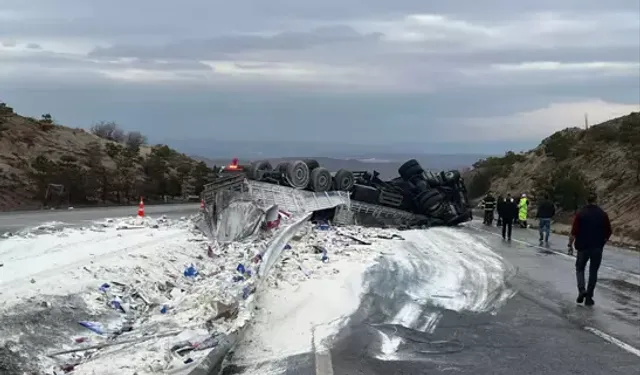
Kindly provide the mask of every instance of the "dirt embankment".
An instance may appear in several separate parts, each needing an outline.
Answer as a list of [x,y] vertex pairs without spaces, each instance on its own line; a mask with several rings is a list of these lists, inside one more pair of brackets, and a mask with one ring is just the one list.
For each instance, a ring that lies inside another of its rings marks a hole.
[[614,119],[585,129],[569,128],[558,132],[545,139],[535,149],[522,153],[507,153],[504,157],[490,158],[479,161],[466,176],[473,196],[480,197],[489,189],[497,195],[509,193],[516,196],[526,192],[532,201],[531,217],[535,217],[535,201],[546,193],[553,198],[559,209],[554,230],[560,233],[567,233],[575,210],[583,205],[588,194],[593,191],[597,194],[599,203],[608,213],[612,221],[616,242],[636,246],[640,246],[640,112],[634,112],[629,115]]
[[50,115],[43,115],[40,120],[16,114],[6,103],[0,103],[0,211],[28,209],[36,209],[46,206],[72,206],[123,204],[134,202],[142,195],[153,201],[162,202],[165,195],[171,197],[194,195],[212,177],[212,171],[206,165],[163,145],[150,146],[143,144],[130,144],[126,138],[127,134],[118,129],[120,140],[114,140],[99,136],[85,129],[71,128],[56,124]]

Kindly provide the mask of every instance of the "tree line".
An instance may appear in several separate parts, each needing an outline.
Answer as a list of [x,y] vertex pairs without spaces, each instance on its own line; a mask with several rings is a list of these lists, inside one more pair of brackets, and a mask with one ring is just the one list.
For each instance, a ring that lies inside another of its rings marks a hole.
[[115,203],[121,204],[134,202],[141,196],[153,200],[161,200],[165,197],[171,197],[199,195],[207,183],[211,182],[217,171],[216,167],[210,168],[203,162],[198,162],[164,145],[158,145],[147,148],[141,153],[141,147],[147,143],[147,138],[138,132],[125,132],[112,122],[103,122],[92,126],[91,133],[110,142],[93,141],[85,149],[63,155],[58,160],[54,160],[45,155],[39,155],[31,161],[31,178],[35,183],[37,198],[45,205],[68,204]]

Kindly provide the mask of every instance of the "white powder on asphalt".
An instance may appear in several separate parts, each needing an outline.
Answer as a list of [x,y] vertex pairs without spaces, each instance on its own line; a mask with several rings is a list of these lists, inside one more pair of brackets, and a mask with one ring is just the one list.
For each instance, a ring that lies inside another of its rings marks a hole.
[[320,278],[303,281],[298,285],[282,283],[280,287],[269,289],[259,296],[260,310],[245,336],[247,340],[251,340],[251,345],[241,345],[236,355],[237,362],[248,363],[255,363],[260,361],[281,358],[312,351],[312,343],[315,342],[316,348],[337,333],[349,317],[359,307],[361,295],[364,289],[363,276],[365,271],[373,262],[362,259],[343,258],[321,266],[326,268],[327,274],[317,276]]

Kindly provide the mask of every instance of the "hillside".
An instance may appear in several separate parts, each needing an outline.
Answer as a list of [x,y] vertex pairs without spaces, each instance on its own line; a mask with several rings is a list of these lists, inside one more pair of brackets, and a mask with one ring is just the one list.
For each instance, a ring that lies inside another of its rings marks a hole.
[[[587,129],[569,128],[555,133],[541,142],[538,147],[525,153],[517,154],[510,152],[501,157],[483,159],[474,164],[474,168],[467,176],[471,196],[480,197],[490,189],[497,194],[504,194],[508,192],[515,194],[527,193],[533,201],[544,192],[551,194],[562,211],[556,220],[568,224],[576,208],[582,206],[589,191],[595,191],[599,198],[599,203],[610,215],[616,237],[623,242],[637,243],[640,239],[640,113],[634,112],[629,115],[613,119]],[[558,231],[564,232],[567,228],[558,223]]]
[[53,206],[105,204],[122,204],[136,201],[141,196],[150,201],[161,200],[165,196],[173,197],[198,193],[211,177],[212,171],[205,164],[179,153],[164,145],[150,146],[145,145],[145,137],[136,132],[125,133],[113,123],[100,123],[89,131],[57,125],[50,115],[43,115],[40,120],[18,115],[4,103],[0,103],[0,210],[30,209]]

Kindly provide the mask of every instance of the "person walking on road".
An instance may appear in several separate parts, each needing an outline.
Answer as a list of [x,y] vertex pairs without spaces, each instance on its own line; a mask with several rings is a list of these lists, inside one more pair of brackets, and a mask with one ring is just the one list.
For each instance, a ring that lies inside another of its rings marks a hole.
[[[575,267],[578,291],[577,303],[584,303],[588,306],[594,306],[593,296],[597,280],[598,271],[601,264],[604,246],[608,241],[612,234],[611,224],[607,213],[595,203],[597,198],[594,193],[588,197],[587,205],[580,210],[574,217],[571,234],[568,245],[568,252],[572,256],[574,245],[577,252]],[[585,268],[589,261],[589,274],[588,283],[585,289]]]
[[527,219],[528,209],[528,205],[529,203],[526,194],[523,193],[521,198],[518,204],[518,217],[520,225],[523,228],[528,228]]
[[502,236],[503,240],[511,240],[513,222],[518,218],[518,206],[514,199],[512,198],[510,193],[509,193],[503,203],[501,211],[499,214],[502,218]]
[[496,202],[496,201],[491,192],[488,192],[484,199],[483,199],[482,203],[484,211],[484,224],[491,225],[493,221],[494,213]]
[[549,244],[549,239],[551,227],[551,220],[555,214],[555,206],[551,200],[550,200],[548,195],[545,195],[538,205],[536,217],[539,221],[539,245],[542,246],[544,239],[544,243],[548,248]]
[[497,222],[497,226],[500,227],[502,226],[502,219],[501,212],[504,206],[505,199],[504,198],[502,195],[499,195],[497,199],[496,207],[497,209],[498,217]]

